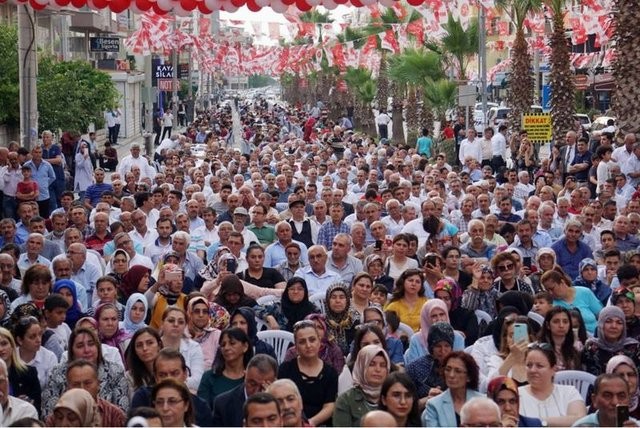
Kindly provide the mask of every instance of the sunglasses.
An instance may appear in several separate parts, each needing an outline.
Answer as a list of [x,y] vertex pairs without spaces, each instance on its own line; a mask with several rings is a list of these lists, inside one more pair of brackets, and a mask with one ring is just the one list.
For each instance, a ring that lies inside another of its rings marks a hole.
[[510,270],[514,268],[514,264],[512,263],[504,265],[502,265],[498,266],[498,270],[502,272]]

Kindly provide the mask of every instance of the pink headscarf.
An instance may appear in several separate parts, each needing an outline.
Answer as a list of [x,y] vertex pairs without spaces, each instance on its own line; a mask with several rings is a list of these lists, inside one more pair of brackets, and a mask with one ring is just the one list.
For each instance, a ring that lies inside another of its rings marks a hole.
[[427,342],[429,330],[432,324],[431,317],[431,313],[434,309],[438,308],[444,311],[447,323],[450,323],[448,309],[445,302],[439,299],[434,298],[427,301],[423,306],[421,310],[420,317],[420,338],[423,342],[423,346],[427,347],[428,342]]

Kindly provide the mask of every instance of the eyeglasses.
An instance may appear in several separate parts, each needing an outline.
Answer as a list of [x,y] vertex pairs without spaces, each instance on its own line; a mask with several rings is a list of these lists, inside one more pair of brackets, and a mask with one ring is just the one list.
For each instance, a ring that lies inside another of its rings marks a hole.
[[497,266],[499,271],[503,272],[506,271],[510,270],[514,268],[514,264],[512,263],[509,264]]
[[175,398],[170,398],[165,400],[163,399],[157,399],[153,401],[154,406],[159,407],[163,407],[166,405],[170,406],[168,407],[173,407],[183,402],[184,402],[184,400]]

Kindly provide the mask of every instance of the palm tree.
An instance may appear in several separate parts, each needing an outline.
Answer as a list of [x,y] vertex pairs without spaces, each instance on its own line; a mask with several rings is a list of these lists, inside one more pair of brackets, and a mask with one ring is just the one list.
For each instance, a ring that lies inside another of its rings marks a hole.
[[366,133],[370,135],[375,134],[375,128],[373,125],[373,117],[371,113],[371,106],[376,94],[376,81],[373,79],[370,71],[363,68],[353,68],[349,67],[345,73],[344,78],[355,99],[354,108],[355,123]]
[[447,23],[442,26],[448,32],[441,40],[442,53],[452,57],[453,61],[451,61],[455,68],[455,76],[461,81],[467,81],[466,73],[469,62],[478,52],[479,37],[478,32],[478,19],[471,19],[466,31],[463,27],[460,21],[453,18],[452,14],[449,13]]
[[[315,94],[315,101],[324,101],[329,109],[331,106],[327,105],[332,100],[327,97],[330,92],[331,88],[335,86],[336,79],[333,70],[329,70],[328,62],[323,51],[321,63],[322,69],[319,73],[316,80],[315,91],[311,92]],[[315,9],[310,10],[310,11],[300,14],[299,18],[302,22],[313,23],[319,26],[319,37],[322,41],[323,24],[332,23],[333,21],[330,17],[330,12],[322,13]]]
[[534,87],[534,81],[530,71],[532,61],[528,49],[525,33],[524,21],[530,12],[536,12],[541,8],[542,0],[496,0],[496,5],[508,14],[515,28],[516,33],[511,55],[511,73],[508,85],[507,99],[510,108],[509,121],[512,133],[520,130],[522,114],[529,112],[533,101]]
[[575,108],[575,89],[570,61],[570,50],[564,27],[564,18],[566,11],[566,0],[547,0],[546,4],[553,15],[553,32],[550,38],[551,55],[550,60],[551,64],[550,83],[552,89],[551,96],[551,112],[553,128],[553,139],[555,144],[562,144],[567,131],[573,128]]
[[[389,82],[386,71],[388,66],[387,61],[388,51],[382,50],[379,75],[378,80],[378,91],[377,96],[378,108],[387,108],[389,93],[392,97],[392,139],[395,143],[399,144],[405,141],[403,121],[404,88],[401,83]],[[412,22],[417,19],[422,19],[421,15],[416,11],[412,10],[404,21],[400,19],[393,8],[387,8],[378,18],[374,18],[364,30],[365,34],[379,34],[384,32],[389,29],[395,30],[396,25],[405,22]]]
[[[444,77],[444,73],[442,67],[441,56],[434,52],[421,49],[407,49],[401,54],[391,58],[388,74],[394,84],[407,87],[407,109],[406,113],[407,123],[407,140],[412,141],[417,137],[421,123],[421,112],[418,111],[418,100],[422,100],[424,95],[424,89],[427,84]],[[431,118],[427,117],[424,123],[429,129],[431,127],[432,119],[432,115]]]
[[613,72],[615,84],[612,107],[618,121],[617,125],[624,133],[631,132],[636,133],[640,132],[640,106],[637,101],[640,97],[640,80],[637,65],[640,58],[640,27],[637,16],[637,2],[633,0],[615,0],[614,14],[615,24],[615,38],[617,54],[613,67]]

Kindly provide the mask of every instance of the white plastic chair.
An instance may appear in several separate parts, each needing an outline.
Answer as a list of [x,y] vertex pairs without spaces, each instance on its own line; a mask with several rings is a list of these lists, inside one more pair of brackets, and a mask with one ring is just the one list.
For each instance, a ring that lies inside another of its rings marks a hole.
[[326,294],[324,293],[315,293],[309,297],[309,301],[315,305],[322,314],[326,314],[325,303],[324,305],[325,301]]
[[294,343],[294,336],[291,332],[280,330],[267,330],[257,332],[257,337],[267,343],[273,346],[277,358],[278,364],[281,364],[284,360],[287,349]]
[[271,295],[260,296],[256,301],[259,306],[265,306],[270,305],[280,300],[281,299],[277,296]]
[[410,340],[414,333],[414,332],[412,328],[406,324],[401,322],[400,321],[399,326],[397,331],[398,335],[406,335]]
[[268,329],[268,325],[261,319],[256,316],[255,319],[257,326],[257,331],[267,330]]
[[529,311],[527,315],[529,319],[533,320],[541,326],[544,324],[544,317],[541,315],[532,311]]
[[588,372],[575,370],[563,370],[556,372],[554,379],[554,383],[564,385],[572,385],[579,391],[583,399],[586,401],[589,393],[590,386],[592,386],[596,380],[596,376]]
[[492,317],[487,313],[486,312],[479,309],[478,309],[474,311],[479,325],[484,321],[487,325],[488,324],[492,321]]

